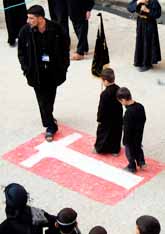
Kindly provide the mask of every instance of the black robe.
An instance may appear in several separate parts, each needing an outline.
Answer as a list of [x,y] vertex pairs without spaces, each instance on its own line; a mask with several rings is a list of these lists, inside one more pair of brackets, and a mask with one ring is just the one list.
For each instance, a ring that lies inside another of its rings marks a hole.
[[42,234],[43,232],[43,228],[46,227],[50,228],[54,225],[56,218],[55,216],[49,214],[44,211],[37,208],[26,206],[21,213],[18,209],[17,211],[11,208],[9,209],[11,210],[6,210],[6,214],[7,218],[1,223],[0,224],[0,234]]
[[156,19],[160,17],[161,15],[161,7],[158,1],[156,0],[149,0],[149,3],[146,5],[148,9],[149,7],[150,12],[148,13],[140,12],[141,4],[137,5],[137,0],[133,0],[129,3],[128,7],[128,11],[132,13],[137,12],[138,14],[137,22],[136,39],[135,55],[134,60],[134,65],[139,67],[146,66],[150,66],[153,64],[157,64],[160,60],[161,62],[161,55],[157,25]]
[[117,101],[116,97],[116,93],[119,88],[116,84],[114,84],[107,87],[106,88],[101,94],[100,99],[97,116],[98,125],[97,132],[97,136],[95,146],[96,151],[99,153],[118,153],[120,152],[120,148],[122,132],[122,125],[123,119],[122,117],[123,113],[123,109],[121,104]]
[[[8,34],[8,43],[12,45],[16,44],[15,43],[15,41],[18,36],[19,30],[20,30],[22,26],[26,24],[27,14],[26,6],[27,5],[23,4],[22,5],[11,8],[5,10],[5,15],[6,23]],[[7,8],[13,5],[24,3],[25,3],[25,0],[3,0],[4,8]]]

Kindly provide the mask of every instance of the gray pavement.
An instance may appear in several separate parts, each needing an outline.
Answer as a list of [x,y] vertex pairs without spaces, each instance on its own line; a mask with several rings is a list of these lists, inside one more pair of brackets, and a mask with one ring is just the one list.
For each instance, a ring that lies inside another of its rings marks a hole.
[[[43,208],[50,212],[56,213],[60,208],[67,206],[71,206],[77,210],[79,214],[79,225],[83,233],[87,233],[92,226],[97,225],[103,225],[111,233],[115,234],[128,233],[128,234],[135,233],[135,221],[138,215],[149,214],[156,216],[160,221],[162,225],[162,233],[165,233],[165,226],[164,222],[165,218],[165,201],[164,196],[165,182],[165,172],[160,173],[150,181],[133,192],[115,206],[110,206],[94,201],[83,196],[76,192],[71,191],[51,181],[35,175],[20,168],[4,160],[0,160],[0,185],[5,185],[11,182],[16,181],[25,185],[30,194],[33,199],[32,204]],[[164,122],[165,110],[165,36],[165,26],[159,24],[159,31],[162,55],[163,59],[161,63],[148,72],[140,73],[133,67],[133,59],[135,40],[135,29],[136,25],[135,21],[130,20],[104,12],[103,16],[105,25],[105,30],[110,53],[111,67],[114,68],[116,75],[116,82],[121,86],[127,86],[132,92],[134,99],[144,104],[147,116],[147,121],[144,136],[144,145],[145,155],[161,162],[165,162],[165,126]],[[1,106],[0,121],[0,156],[41,133],[43,129],[41,125],[39,111],[34,94],[33,89],[27,86],[26,81],[22,74],[17,58],[17,49],[8,47],[6,29],[5,29],[3,13],[0,12],[0,102]],[[96,117],[97,107],[101,90],[101,85],[100,80],[92,77],[90,70],[98,24],[97,11],[93,10],[90,25],[89,35],[90,53],[85,60],[71,62],[66,83],[59,88],[56,100],[55,109],[54,113],[59,122],[95,136],[96,126]],[[0,190],[0,204],[1,210],[0,215],[1,221],[4,217],[4,212],[3,195]],[[76,43],[76,39],[71,26],[72,48],[73,53]],[[46,2],[42,1],[45,6]]]

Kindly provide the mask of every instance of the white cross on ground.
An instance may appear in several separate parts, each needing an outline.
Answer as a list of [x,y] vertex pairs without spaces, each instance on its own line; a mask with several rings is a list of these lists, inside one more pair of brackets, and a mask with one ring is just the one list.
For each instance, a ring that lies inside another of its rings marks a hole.
[[95,159],[79,152],[69,148],[68,146],[76,141],[82,137],[82,135],[78,133],[74,133],[57,141],[54,141],[50,143],[46,142],[46,141],[39,145],[35,147],[38,151],[37,153],[31,156],[27,159],[26,160],[21,162],[20,164],[25,167],[30,168],[41,161],[42,160],[46,158],[54,158],[68,164],[85,172],[93,175],[108,181],[116,184],[127,189],[129,189],[133,187],[139,183],[143,180],[143,177],[138,176],[122,170],[122,169],[109,165],[105,163],[100,160]]

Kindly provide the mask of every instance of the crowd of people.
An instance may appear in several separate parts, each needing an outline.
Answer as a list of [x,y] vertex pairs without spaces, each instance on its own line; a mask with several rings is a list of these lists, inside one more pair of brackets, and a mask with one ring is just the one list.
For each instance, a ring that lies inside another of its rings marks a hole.
[[[89,49],[87,36],[88,34],[88,21],[90,17],[90,13],[94,5],[94,0],[79,1],[75,0],[48,0],[50,15],[52,20],[45,19],[45,11],[41,5],[34,5],[27,9],[24,0],[14,0],[18,6],[5,10],[5,16],[8,33],[8,43],[14,47],[18,38],[18,57],[23,73],[26,78],[29,85],[33,87],[37,99],[43,125],[46,129],[45,135],[45,139],[49,142],[53,141],[53,138],[58,129],[58,124],[53,115],[53,110],[57,88],[60,85],[66,80],[67,70],[70,64],[70,41],[68,19],[70,16],[78,41],[77,48],[71,59],[76,60],[82,60]],[[141,169],[145,168],[146,164],[142,147],[143,132],[146,119],[145,110],[143,105],[133,100],[132,95],[129,89],[125,87],[119,87],[115,82],[115,74],[112,68],[106,68],[102,72],[100,77],[106,89],[101,93],[100,98],[97,115],[97,119],[98,125],[96,135],[96,141],[94,145],[93,153],[104,154],[110,154],[116,158],[120,153],[122,134],[123,131],[123,143],[125,147],[125,153],[129,164],[123,169],[134,174],[137,170],[137,166]],[[43,233],[43,228],[46,228],[45,234],[79,234],[81,233],[77,223],[77,212],[71,208],[64,208],[57,213],[57,215],[52,215],[41,209],[32,207],[27,204],[28,200],[28,194],[25,188],[21,184],[12,183],[5,187],[6,206],[5,210],[6,214],[6,218],[0,225],[0,234],[39,234]],[[161,14],[161,6],[157,0],[132,0],[128,6],[129,12],[138,12],[137,23],[137,33],[134,65],[139,67],[140,71],[146,71],[161,60],[160,46],[156,20]],[[142,215],[136,221],[136,234],[159,234],[161,229],[159,221],[155,217],[148,215]],[[108,234],[103,226],[95,226],[89,232],[89,234]],[[3,0],[5,9],[12,4],[10,0]],[[127,107],[123,118],[123,106]],[[23,2],[25,4],[18,5]]]
[[[83,59],[86,52],[88,52],[88,42],[87,38],[88,30],[88,20],[94,4],[94,0],[83,1],[71,0],[52,0],[48,2],[50,13],[52,20],[45,18],[45,11],[41,5],[33,5],[27,10],[25,4],[19,5],[21,0],[16,0],[18,6],[5,11],[6,20],[9,37],[8,41],[10,45],[14,45],[18,37],[18,57],[23,73],[27,80],[28,85],[33,87],[39,107],[42,123],[46,130],[45,135],[45,139],[49,142],[53,141],[54,136],[58,129],[58,125],[57,121],[53,115],[53,111],[57,88],[66,80],[67,70],[70,64],[70,40],[68,18],[72,21],[78,40],[77,50],[71,59],[78,60]],[[128,165],[124,169],[129,172],[136,173],[138,167],[142,169],[146,167],[142,145],[143,134],[146,117],[143,105],[133,100],[130,90],[125,87],[120,88],[115,83],[115,75],[113,69],[107,68],[102,71],[101,78],[106,89],[101,93],[97,116],[98,126],[96,134],[96,141],[94,146],[93,153],[105,154],[108,153],[114,156],[119,156],[121,145],[122,131],[123,129],[123,143],[125,146],[125,153],[128,160]],[[132,13],[136,11],[138,13],[137,24],[137,33],[134,65],[139,67],[141,71],[145,71],[151,68],[151,66],[161,60],[159,41],[156,20],[161,14],[161,6],[157,0],[132,0],[128,6],[128,10]],[[9,0],[4,0],[4,6],[8,7],[11,4]],[[122,105],[126,107],[124,118]],[[14,35],[12,32],[13,28],[15,31]],[[18,18],[14,19],[13,14]],[[14,26],[13,21],[17,22]]]
[[[81,234],[80,228],[77,221],[77,212],[72,208],[67,207],[63,208],[55,215],[50,214],[42,209],[30,206],[28,203],[29,195],[25,188],[21,184],[15,183],[11,183],[5,187],[4,194],[5,192],[5,208],[6,218],[0,225],[0,234],[44,234],[42,233],[49,234]],[[136,234],[159,234],[161,230],[160,224],[157,218],[149,215],[144,215],[137,218],[136,223]],[[89,232],[89,234],[107,234],[106,229],[102,226],[94,226]]]

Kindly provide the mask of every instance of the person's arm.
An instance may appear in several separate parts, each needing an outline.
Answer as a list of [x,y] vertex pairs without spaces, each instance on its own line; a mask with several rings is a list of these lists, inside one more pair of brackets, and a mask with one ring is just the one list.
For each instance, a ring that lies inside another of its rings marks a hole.
[[64,70],[67,71],[68,66],[69,68],[70,62],[70,47],[69,42],[66,37],[63,31],[61,26],[59,24],[55,23],[56,27],[56,28],[58,31],[60,39],[61,57],[62,56]]
[[128,5],[127,10],[132,13],[136,12],[137,4],[137,0],[132,0]]
[[156,0],[151,4],[151,7],[149,9],[149,14],[148,12],[149,17],[156,19],[160,17],[161,15],[161,7],[158,1]]
[[103,91],[100,96],[100,99],[98,107],[97,118],[97,122],[100,123],[104,121],[106,113],[107,106],[106,105],[106,96],[104,91]]
[[144,4],[148,2],[148,0],[132,0],[128,5],[127,9],[128,9],[129,12],[133,13],[137,11],[137,7],[138,8],[140,4]]
[[133,122],[131,116],[131,114],[127,111],[125,113],[124,120],[124,124],[123,128],[124,128],[123,144],[125,145],[129,145],[131,144],[132,132],[132,128]]
[[21,65],[21,69],[23,70],[24,75],[26,75],[28,71],[27,56],[26,51],[27,51],[26,47],[27,45],[26,36],[25,38],[24,28],[19,32],[18,41],[18,58]]

